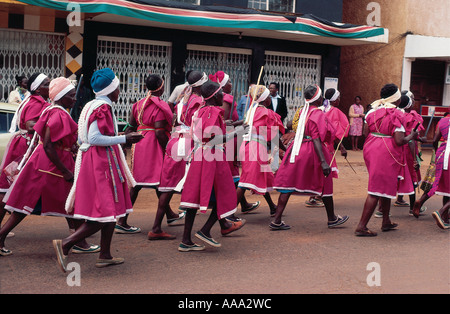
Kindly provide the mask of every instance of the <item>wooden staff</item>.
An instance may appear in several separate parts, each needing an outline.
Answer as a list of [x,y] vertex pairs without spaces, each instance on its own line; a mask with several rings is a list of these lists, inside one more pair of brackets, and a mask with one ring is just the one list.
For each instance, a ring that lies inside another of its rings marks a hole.
[[347,125],[346,129],[343,136],[342,137],[334,153],[332,160],[331,159],[330,167],[332,167],[332,164],[335,158],[336,154],[339,149],[339,148],[342,143],[346,133],[347,133],[347,129],[348,129],[350,125]]
[[38,169],[38,171],[44,173],[48,174],[62,178],[64,178],[62,175],[58,174],[48,171],[40,169]]
[[[256,86],[257,85],[259,85],[260,81],[263,71],[264,66],[262,66],[260,70],[260,72]],[[249,90],[247,102],[246,107],[244,113],[245,113],[244,116],[246,115],[248,108],[248,106],[247,106],[249,102],[250,94],[250,87]],[[252,94],[252,100],[254,100],[256,91],[256,88],[253,96]]]

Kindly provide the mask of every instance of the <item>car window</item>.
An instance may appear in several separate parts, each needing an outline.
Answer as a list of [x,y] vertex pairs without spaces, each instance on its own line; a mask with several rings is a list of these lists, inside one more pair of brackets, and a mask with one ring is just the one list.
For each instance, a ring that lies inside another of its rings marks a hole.
[[13,118],[14,114],[15,113],[5,112],[0,112],[0,133],[6,133],[8,132],[11,125],[11,122]]

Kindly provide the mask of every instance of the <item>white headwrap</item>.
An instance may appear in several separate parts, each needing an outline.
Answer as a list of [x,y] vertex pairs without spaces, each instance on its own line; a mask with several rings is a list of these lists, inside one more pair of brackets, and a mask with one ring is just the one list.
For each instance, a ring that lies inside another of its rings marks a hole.
[[330,103],[335,101],[339,98],[340,94],[341,93],[337,90],[335,90],[335,92],[331,98],[329,100],[327,99],[324,100],[323,107],[319,108],[321,109],[325,112],[327,112],[332,109],[329,107]]
[[226,73],[224,73],[224,79],[223,77],[222,81],[218,81],[219,85],[222,87],[224,87],[225,86],[229,79],[229,75]]
[[189,86],[195,87],[197,87],[201,86],[209,80],[209,79],[206,73],[204,72],[203,71],[203,75],[201,79],[194,83]]
[[340,92],[337,90],[336,89],[334,94],[329,101],[332,102],[336,101],[339,97],[340,96]]
[[110,94],[116,90],[120,83],[119,79],[116,76],[111,83],[105,88],[104,89],[97,92],[94,91],[95,95],[98,96],[106,96]]
[[306,118],[309,111],[309,103],[313,103],[319,99],[320,99],[322,92],[322,91],[318,85],[316,85],[317,89],[315,95],[310,99],[305,99],[305,104],[300,115],[296,133],[292,150],[290,158],[290,163],[295,163],[295,159],[298,154],[299,156],[300,149],[303,141],[305,128],[306,124]]
[[389,107],[393,108],[397,107],[396,106],[392,104],[397,101],[397,100],[401,98],[401,94],[400,90],[397,90],[397,92],[391,96],[388,97],[383,99],[378,100],[372,103],[371,106],[373,109],[377,109],[378,107],[382,105],[389,108]]
[[[12,133],[16,132],[16,128],[19,128],[21,112],[25,105],[29,100],[31,96],[31,94],[29,93],[27,97],[25,97],[18,107],[13,117],[9,131],[11,133]],[[46,78],[48,78],[46,75],[41,73],[36,78],[31,84],[30,87],[30,93],[31,92],[35,91],[42,83]]]
[[[249,112],[248,113],[246,117],[245,123],[249,125],[248,132],[248,133],[243,136],[244,141],[250,141],[251,137],[251,132],[252,132],[254,116],[256,112],[256,110],[259,104],[260,103],[266,100],[270,93],[269,89],[268,89],[264,86],[259,85],[260,88],[264,88],[263,92],[261,94],[250,106]],[[258,85],[254,85],[254,93],[252,96],[252,98],[256,96],[257,88],[258,90]]]
[[30,92],[35,91],[42,83],[47,77],[46,75],[41,73],[36,78],[32,83],[30,86]]

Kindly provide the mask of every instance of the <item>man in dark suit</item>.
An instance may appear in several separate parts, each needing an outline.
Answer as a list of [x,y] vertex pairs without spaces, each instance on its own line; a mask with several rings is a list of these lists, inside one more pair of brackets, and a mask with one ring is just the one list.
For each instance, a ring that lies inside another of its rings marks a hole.
[[272,101],[271,106],[268,108],[271,109],[281,116],[281,120],[284,124],[284,121],[287,116],[288,112],[287,108],[286,99],[278,94],[279,88],[279,84],[274,82],[271,82],[269,86],[270,96]]

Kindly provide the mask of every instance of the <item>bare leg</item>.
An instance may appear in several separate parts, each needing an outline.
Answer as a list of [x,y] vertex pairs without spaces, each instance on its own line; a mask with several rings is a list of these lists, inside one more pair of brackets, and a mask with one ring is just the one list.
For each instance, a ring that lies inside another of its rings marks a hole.
[[0,248],[4,248],[5,240],[9,232],[13,230],[27,215],[25,214],[20,213],[16,212],[13,212],[8,220],[3,226],[0,230]]
[[172,197],[173,196],[173,192],[164,192],[159,194],[158,206],[152,230],[155,233],[162,233],[162,229],[161,226],[164,216],[166,215],[168,219],[174,218],[178,218],[178,214],[175,214],[171,209],[169,205]]
[[274,223],[278,225],[279,224],[281,224],[281,218],[289,199],[291,195],[291,193],[280,193],[278,200],[278,205],[277,205],[275,214]]
[[[84,220],[70,218],[66,218],[69,228],[72,232],[74,232],[79,228],[81,227],[84,222]],[[77,246],[81,248],[88,249],[90,246],[85,239],[82,239],[79,243],[75,244]]]
[[322,198],[323,203],[324,203],[327,215],[328,221],[332,221],[336,220],[337,217],[335,216],[334,209],[334,204],[333,197],[331,196],[326,196]]
[[419,218],[420,212],[420,210],[423,205],[429,198],[428,194],[426,193],[424,193],[419,200],[414,203],[413,209],[413,213],[414,217]]
[[361,218],[358,225],[356,229],[356,232],[364,232],[369,231],[367,227],[367,225],[371,217],[372,216],[377,205],[379,200],[379,197],[375,196],[369,194],[366,199],[363,210]]
[[72,234],[68,237],[62,240],[62,244],[63,250],[64,255],[68,255],[69,252],[72,247],[84,239],[94,234],[100,230],[101,230],[104,224],[98,222],[86,221]]
[[271,196],[269,192],[266,192],[264,195],[264,197],[266,201],[269,206],[271,216],[272,215],[274,215],[276,211],[276,207],[277,207],[272,200]]
[[112,238],[114,231],[115,223],[104,223],[101,229],[101,248],[99,256],[100,259],[112,259],[111,250],[110,251],[111,246]]
[[194,244],[191,238],[191,234],[197,211],[196,209],[187,209],[186,212],[184,228],[182,240],[181,242],[184,244],[188,245],[192,245]]

